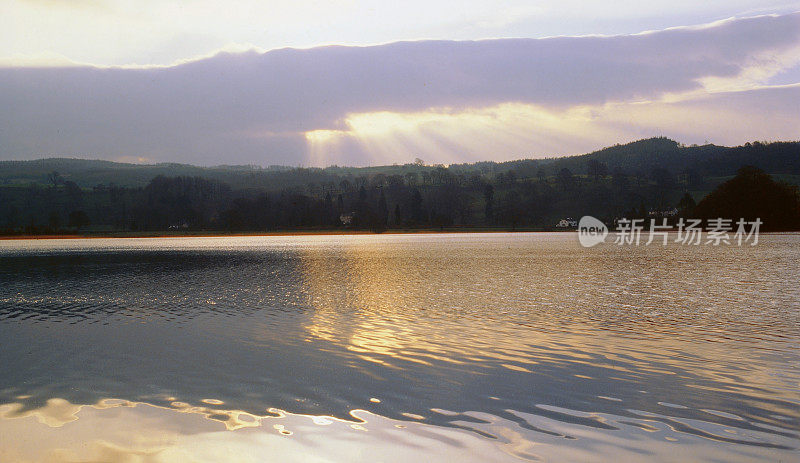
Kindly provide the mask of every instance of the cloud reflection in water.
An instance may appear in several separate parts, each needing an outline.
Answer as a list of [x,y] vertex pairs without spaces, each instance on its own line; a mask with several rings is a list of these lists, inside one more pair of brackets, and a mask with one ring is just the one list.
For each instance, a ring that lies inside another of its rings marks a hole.
[[[366,429],[370,438],[354,437],[360,446],[391,455],[409,455],[394,449],[411,430],[445,436],[452,449],[468,448],[504,450],[518,457],[562,457],[567,460],[600,453],[665,459],[674,455],[673,440],[692,455],[745,460],[784,455],[782,448],[798,446],[798,386],[799,291],[786,275],[800,275],[797,236],[767,236],[759,249],[581,248],[566,234],[200,238],[184,240],[97,240],[1,244],[0,258],[0,334],[4,342],[0,396],[3,407],[3,429],[44,418],[66,430],[90,422],[119,424],[125,415],[152,409],[166,422],[193,419],[180,430],[187,435],[211,425],[205,444],[258,446],[275,437],[323,447],[316,439],[349,439],[319,427],[327,420],[349,433]],[[107,397],[124,398],[136,407],[96,408]],[[376,423],[387,423],[385,437],[374,438]],[[306,432],[289,419],[298,415],[309,423]],[[150,450],[118,444],[158,461]]]

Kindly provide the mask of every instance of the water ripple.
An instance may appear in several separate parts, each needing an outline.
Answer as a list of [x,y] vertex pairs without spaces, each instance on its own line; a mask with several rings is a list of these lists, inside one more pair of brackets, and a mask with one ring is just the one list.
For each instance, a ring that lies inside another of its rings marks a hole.
[[22,411],[40,409],[52,398],[88,405],[108,396],[170,408],[180,406],[207,410],[209,419],[223,420],[227,409],[260,417],[270,407],[304,415],[352,420],[352,410],[365,410],[389,419],[469,430],[485,438],[508,442],[520,459],[534,456],[528,445],[543,440],[610,442],[622,436],[643,456],[648,442],[693,439],[729,456],[746,449],[781,452],[800,447],[800,288],[800,236],[765,236],[757,248],[581,248],[567,235],[519,235],[387,236],[157,240],[91,240],[0,243],[0,366],[0,403],[19,403]]

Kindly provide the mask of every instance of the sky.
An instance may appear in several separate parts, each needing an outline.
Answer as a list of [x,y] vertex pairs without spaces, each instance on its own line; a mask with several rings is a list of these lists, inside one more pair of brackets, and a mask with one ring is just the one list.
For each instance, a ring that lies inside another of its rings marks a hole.
[[407,163],[419,157],[431,164],[546,157],[575,154],[651,136],[667,136],[683,143],[738,145],[752,140],[800,140],[800,1],[574,1],[315,1],[276,2],[264,1],[0,0],[0,160],[74,157],[144,163],[177,162],[204,165],[235,164],[314,166]]

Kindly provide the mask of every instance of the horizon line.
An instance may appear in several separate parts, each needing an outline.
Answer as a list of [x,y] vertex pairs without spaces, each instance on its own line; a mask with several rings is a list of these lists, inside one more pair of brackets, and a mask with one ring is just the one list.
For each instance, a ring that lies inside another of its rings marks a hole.
[[[239,167],[247,167],[265,170],[272,168],[301,169],[317,169],[322,170],[334,168],[364,169],[384,167],[398,167],[415,164],[414,161],[393,164],[345,165],[330,164],[323,167],[317,166],[274,164],[267,165],[251,164],[227,164],[205,165],[166,161],[160,162],[133,162],[125,160],[115,160],[96,158],[66,157],[53,156],[33,159],[0,159],[0,163],[28,163],[59,160],[72,161],[102,162],[141,167],[153,167],[169,165],[186,166],[204,169],[209,169]],[[800,143],[800,139],[792,140],[753,140],[736,146],[719,145],[712,142],[701,144],[692,144],[688,145],[668,137],[657,135],[606,146],[588,152],[573,154],[548,156],[537,158],[527,158],[523,157],[503,161],[487,160],[482,160],[470,162],[444,163],[425,163],[418,166],[423,167],[442,167],[447,168],[451,166],[470,165],[486,163],[502,164],[523,161],[549,161],[589,155],[613,148],[651,140],[662,139],[674,142],[681,148],[714,146],[724,148],[738,148],[753,144],[794,143]]]

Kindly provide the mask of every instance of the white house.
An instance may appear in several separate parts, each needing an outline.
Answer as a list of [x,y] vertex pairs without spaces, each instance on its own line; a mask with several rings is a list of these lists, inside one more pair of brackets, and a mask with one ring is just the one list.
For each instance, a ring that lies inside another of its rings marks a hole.
[[557,228],[577,228],[578,224],[578,221],[574,219],[570,218],[565,218],[567,219],[561,219],[556,225]]

